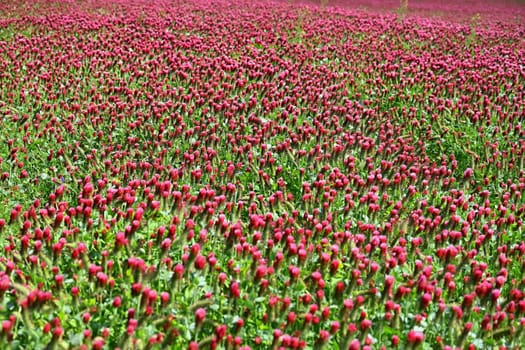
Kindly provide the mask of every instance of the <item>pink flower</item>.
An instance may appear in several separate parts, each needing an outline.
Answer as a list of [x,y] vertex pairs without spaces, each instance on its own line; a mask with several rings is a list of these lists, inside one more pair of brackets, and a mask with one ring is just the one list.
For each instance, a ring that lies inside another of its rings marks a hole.
[[289,272],[292,280],[296,280],[300,275],[301,271],[300,268],[299,268],[295,266],[289,266]]
[[58,326],[53,329],[53,338],[61,338],[64,333],[64,329],[62,327]]
[[424,340],[424,335],[422,332],[418,331],[410,330],[407,335],[407,340],[409,344],[417,345],[422,343]]
[[122,300],[120,296],[115,296],[117,297],[114,297],[112,305],[113,305],[113,307],[117,308],[121,306]]
[[230,287],[230,293],[233,298],[239,298],[240,296],[240,284],[237,282],[232,282],[232,283]]
[[10,332],[13,324],[10,320],[5,320],[3,321],[2,322],[2,332],[6,334]]
[[101,285],[103,285],[107,284],[108,280],[108,276],[104,273],[102,272],[98,272],[96,276],[98,281]]
[[372,321],[367,319],[363,320],[362,320],[360,324],[360,329],[363,331],[369,329],[372,325]]
[[195,323],[198,325],[202,324],[206,317],[206,309],[202,308],[198,308],[195,312]]
[[391,342],[392,346],[396,347],[399,343],[399,337],[397,335],[393,335],[391,339]]
[[501,295],[501,291],[498,289],[493,289],[491,292],[491,298],[493,302],[497,301],[497,300],[500,296]]
[[325,330],[321,330],[319,333],[318,342],[322,343],[326,343],[328,341],[330,337],[330,333],[329,332]]
[[357,350],[361,349],[361,344],[359,340],[355,339],[353,339],[350,344],[348,350]]
[[161,292],[161,300],[162,304],[167,304],[169,302],[170,298],[170,294],[167,292]]
[[421,298],[421,306],[423,309],[428,307],[430,304],[432,300],[432,294],[428,293],[424,293],[422,297]]
[[194,265],[197,270],[203,270],[206,266],[206,257],[202,255],[199,255],[195,258]]

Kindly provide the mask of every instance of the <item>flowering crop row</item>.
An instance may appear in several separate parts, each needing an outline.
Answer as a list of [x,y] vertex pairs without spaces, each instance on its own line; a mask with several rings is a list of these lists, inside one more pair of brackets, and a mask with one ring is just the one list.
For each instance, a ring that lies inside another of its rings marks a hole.
[[350,8],[267,1],[56,1],[7,2],[0,5],[0,288],[1,348],[98,349],[240,349],[501,348],[517,348],[525,342],[524,212],[525,104],[525,46],[519,6],[460,21],[450,11],[435,19],[421,13],[355,10]]

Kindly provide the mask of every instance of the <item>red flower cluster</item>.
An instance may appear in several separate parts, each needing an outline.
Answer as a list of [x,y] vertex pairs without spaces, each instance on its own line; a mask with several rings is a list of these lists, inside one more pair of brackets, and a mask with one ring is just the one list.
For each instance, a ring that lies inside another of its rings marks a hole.
[[0,245],[0,347],[59,348],[69,344],[76,348],[286,349],[323,348],[366,349],[386,347],[423,348],[428,345],[449,348],[519,347],[524,341],[525,299],[523,220],[525,213],[525,130],[522,126],[525,100],[524,31],[517,18],[524,9],[509,2],[488,8],[489,0],[468,7],[455,2],[355,1],[367,7],[356,8],[337,0],[319,4],[229,0],[180,2],[131,0],[83,2],[11,1],[0,3],[0,113]]

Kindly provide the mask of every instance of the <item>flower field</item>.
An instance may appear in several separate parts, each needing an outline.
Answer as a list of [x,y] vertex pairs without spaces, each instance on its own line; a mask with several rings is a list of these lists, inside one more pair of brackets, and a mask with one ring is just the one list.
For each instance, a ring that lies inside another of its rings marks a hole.
[[525,6],[524,2],[386,1],[293,1],[205,0],[7,1],[0,3],[0,349],[520,349],[525,343],[525,50]]

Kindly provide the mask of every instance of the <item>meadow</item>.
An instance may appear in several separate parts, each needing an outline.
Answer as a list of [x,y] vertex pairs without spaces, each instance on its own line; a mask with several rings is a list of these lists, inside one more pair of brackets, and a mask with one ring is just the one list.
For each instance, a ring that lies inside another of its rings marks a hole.
[[517,1],[343,1],[149,0],[8,1],[0,3],[0,345],[2,349],[487,349],[519,349],[525,342],[525,200],[525,3]]

